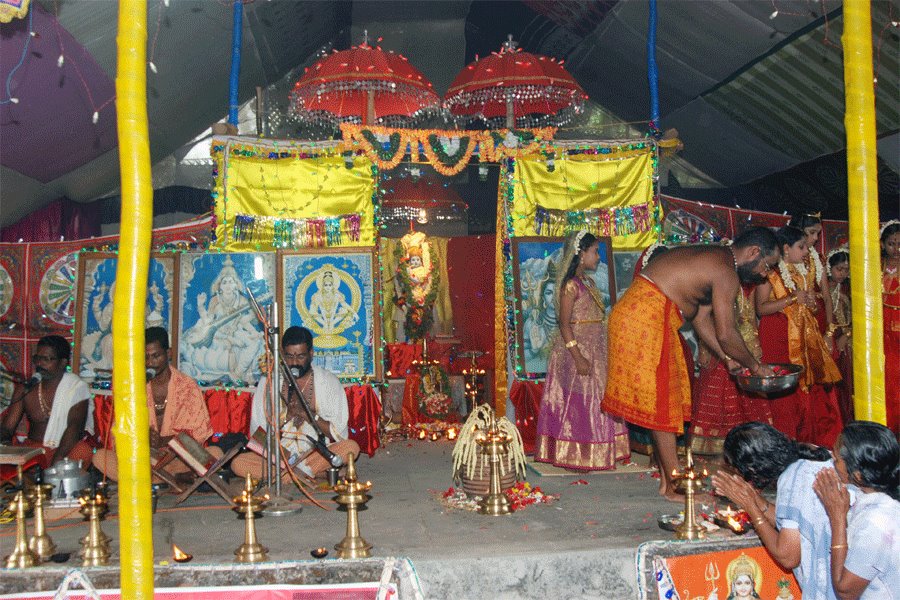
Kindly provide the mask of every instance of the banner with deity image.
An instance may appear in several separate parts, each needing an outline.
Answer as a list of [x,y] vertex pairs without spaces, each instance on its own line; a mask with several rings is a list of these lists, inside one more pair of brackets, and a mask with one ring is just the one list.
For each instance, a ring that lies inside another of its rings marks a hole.
[[[113,351],[112,340],[113,299],[116,282],[117,255],[113,253],[83,252],[79,259],[75,329],[75,346],[71,369],[87,381],[99,384],[111,381]],[[149,265],[144,327],[161,326],[169,332],[171,347],[177,348],[173,303],[177,277],[175,253],[152,255]]]
[[375,276],[376,262],[372,248],[331,248],[280,252],[280,272],[279,297],[282,304],[282,331],[292,325],[304,326],[312,332],[314,341],[313,363],[329,370],[343,380],[358,380],[366,377],[381,379],[380,339],[381,335],[377,315],[377,285]]
[[250,293],[264,310],[272,302],[275,285],[275,255],[271,253],[184,253],[181,258],[178,288],[180,297],[178,368],[198,381],[200,386],[223,386],[246,387],[254,385],[261,377],[259,359],[265,352],[263,329],[251,302]]
[[[522,368],[518,372],[526,378],[541,378],[545,375],[553,338],[558,334],[556,282],[563,253],[564,238],[521,237],[512,239],[513,259],[513,274],[517,314],[516,323],[516,334],[518,350],[516,359]],[[596,270],[588,274],[594,282],[604,305],[608,311],[615,299],[616,287],[611,239],[599,238],[598,252],[600,259]]]

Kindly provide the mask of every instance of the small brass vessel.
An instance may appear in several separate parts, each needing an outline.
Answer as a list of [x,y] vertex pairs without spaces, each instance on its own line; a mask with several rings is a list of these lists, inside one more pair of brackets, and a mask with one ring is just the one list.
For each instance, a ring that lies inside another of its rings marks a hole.
[[489,492],[487,496],[481,500],[478,509],[478,513],[494,516],[511,514],[512,510],[508,499],[501,489],[501,459],[507,455],[510,438],[497,427],[496,421],[492,416],[489,429],[482,435],[477,435],[475,440],[482,450],[488,456],[490,473]]
[[85,490],[79,500],[81,507],[79,511],[89,522],[89,534],[81,540],[82,546],[80,553],[83,566],[104,566],[109,564],[110,554],[110,538],[102,531],[100,523],[108,512],[108,503],[105,495],[93,490]]
[[358,511],[364,509],[366,503],[372,498],[368,493],[372,486],[371,482],[360,483],[357,479],[354,457],[351,453],[348,457],[346,477],[333,486],[337,494],[334,498],[335,502],[345,507],[347,514],[346,534],[342,541],[335,546],[337,558],[365,558],[371,556],[371,546],[360,534],[358,518]]
[[50,492],[55,487],[51,484],[36,484],[31,489],[31,498],[34,508],[34,533],[28,543],[29,548],[35,553],[41,562],[49,560],[56,550],[56,546],[46,531],[44,516],[44,503],[49,497]]
[[236,513],[244,515],[245,525],[245,531],[244,542],[234,551],[236,563],[254,563],[267,561],[268,555],[268,549],[261,545],[258,541],[255,525],[256,516],[265,506],[269,495],[257,496],[252,495],[257,483],[251,479],[249,472],[246,477],[245,487],[241,494],[233,498],[234,505],[233,509]]
[[19,490],[14,497],[13,504],[16,508],[16,539],[13,552],[6,558],[5,565],[7,569],[17,568],[21,569],[35,566],[39,562],[39,558],[28,546],[25,517],[26,512],[30,507],[23,490]]
[[704,528],[698,524],[695,514],[695,493],[701,490],[703,486],[703,481],[708,475],[707,470],[697,471],[694,464],[690,447],[686,452],[686,468],[683,472],[673,471],[673,480],[676,484],[676,491],[685,495],[684,521],[675,528],[675,538],[682,540],[696,540],[705,538],[706,534]]

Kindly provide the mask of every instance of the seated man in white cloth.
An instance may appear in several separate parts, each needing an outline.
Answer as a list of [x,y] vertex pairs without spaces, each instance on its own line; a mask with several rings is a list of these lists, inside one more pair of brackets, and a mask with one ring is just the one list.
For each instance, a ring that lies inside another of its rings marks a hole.
[[47,467],[66,457],[87,462],[91,459],[92,447],[84,440],[85,432],[93,432],[92,404],[90,392],[87,385],[76,375],[67,371],[70,357],[70,346],[68,341],[57,334],[40,338],[32,359],[35,369],[35,375],[14,398],[0,425],[0,443],[10,443],[21,420],[25,415],[29,425],[27,439],[20,444],[46,449],[42,466]]
[[[316,422],[329,439],[328,448],[345,461],[350,453],[357,457],[360,449],[356,442],[347,438],[349,413],[345,393],[337,377],[326,369],[312,365],[313,341],[311,332],[305,328],[293,326],[284,331],[281,342],[283,357],[297,380],[300,390],[316,417]],[[282,377],[280,418],[283,454],[294,469],[310,477],[315,477],[329,468],[330,464],[313,446],[306,436],[316,438],[316,433],[298,399],[294,390],[289,390],[288,382]],[[265,376],[259,383],[252,401],[250,425],[250,434],[254,435],[261,427],[264,431],[267,423],[266,406],[268,381]],[[265,472],[264,458],[252,452],[244,452],[233,459],[231,469],[238,476],[245,477],[247,473],[256,478],[261,478]],[[289,475],[285,472],[282,478],[289,479]]]

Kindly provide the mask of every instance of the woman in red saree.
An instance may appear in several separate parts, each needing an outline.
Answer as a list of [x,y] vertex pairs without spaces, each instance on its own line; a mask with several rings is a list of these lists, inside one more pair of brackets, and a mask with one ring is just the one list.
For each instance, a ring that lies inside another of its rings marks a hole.
[[[842,379],[838,368],[831,356],[831,335],[833,331],[830,297],[822,292],[827,289],[826,274],[817,254],[809,252],[804,231],[788,226],[778,230],[777,237],[783,254],[778,268],[769,274],[768,282],[756,287],[755,298],[757,314],[761,317],[759,332],[764,362],[769,363],[791,363],[804,366],[796,392],[771,399],[774,426],[795,440],[826,446],[833,445],[843,426],[834,385]],[[816,314],[820,311],[820,298],[824,302],[827,336],[822,336]]]
[[838,385],[839,405],[842,419],[845,425],[854,420],[852,375],[851,332],[851,319],[849,289],[849,253],[846,246],[841,246],[829,252],[826,258],[826,271],[828,279],[828,294],[831,300],[832,310],[832,321],[835,328],[833,338],[832,356],[841,371],[842,381]]
[[885,364],[885,395],[887,418],[887,425],[895,434],[900,433],[900,220],[891,220],[883,227],[880,235],[882,254],[882,290]]

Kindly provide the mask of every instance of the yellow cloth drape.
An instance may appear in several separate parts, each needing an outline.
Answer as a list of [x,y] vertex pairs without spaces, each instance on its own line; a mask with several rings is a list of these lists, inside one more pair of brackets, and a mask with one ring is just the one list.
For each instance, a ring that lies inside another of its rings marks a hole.
[[122,197],[122,225],[116,278],[119,283],[114,296],[113,327],[113,379],[115,391],[115,423],[113,432],[117,440],[116,451],[119,468],[119,501],[120,565],[122,598],[148,599],[153,597],[153,548],[149,446],[149,418],[145,386],[144,325],[152,227],[153,201],[146,94],[147,0],[120,0],[119,7],[117,47],[116,102]]
[[[399,239],[387,238],[381,238],[380,259],[383,269],[385,283],[382,287],[382,295],[384,310],[384,336],[386,343],[395,343],[397,339],[397,325],[398,319],[403,320],[402,311],[394,305],[393,300],[396,290],[394,278],[398,264],[395,255],[395,250],[400,243]],[[437,295],[435,299],[435,322],[432,332],[437,335],[441,334],[450,335],[453,331],[453,313],[449,285],[447,265],[447,256],[448,238],[428,237],[432,258],[437,261],[439,278]]]
[[[548,171],[545,158],[541,156],[524,157],[516,162],[514,197],[512,209],[513,236],[534,236],[536,207],[541,206],[547,209],[574,211],[644,205],[653,202],[653,148],[647,148],[630,152],[613,160],[603,155],[583,154],[557,157],[554,172]],[[613,250],[640,250],[656,241],[657,233],[651,229],[626,236],[612,236]]]
[[[340,246],[371,246],[375,243],[372,196],[375,184],[369,160],[363,157],[355,157],[353,169],[346,168],[344,157],[334,152],[308,158],[288,157],[275,159],[257,155],[249,156],[236,155],[227,145],[223,150],[212,153],[218,166],[215,194],[216,244],[219,248],[228,251],[273,250],[274,219],[291,219],[295,220],[336,217],[352,214],[360,214],[360,240],[351,240],[348,229],[343,226]],[[234,230],[237,215],[247,215],[255,218],[252,239],[237,239]]]
[[852,348],[855,415],[857,419],[886,423],[885,364],[879,237],[876,121],[873,74],[871,3],[863,0],[854,0],[843,3],[844,28],[842,38],[844,67],[845,111],[844,123],[847,137],[848,204],[852,319],[853,325]]

